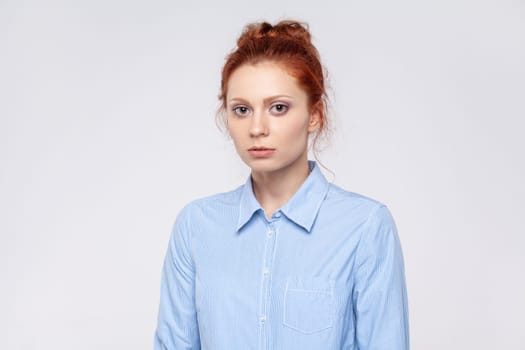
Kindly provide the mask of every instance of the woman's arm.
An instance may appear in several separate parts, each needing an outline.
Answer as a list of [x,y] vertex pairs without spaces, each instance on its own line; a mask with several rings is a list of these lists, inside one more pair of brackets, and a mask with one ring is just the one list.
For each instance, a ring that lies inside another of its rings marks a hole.
[[353,296],[356,325],[356,341],[360,350],[409,350],[409,333],[407,295],[405,281],[403,258],[400,244],[395,224],[389,211],[384,205],[374,211],[368,220],[368,224],[359,244],[356,260],[356,270]]
[[157,327],[155,335],[154,350],[193,350],[200,349],[200,345],[194,294],[195,286],[195,271],[190,251],[190,243],[189,214],[186,207],[178,217],[173,228],[165,258],[162,274],[160,302]]

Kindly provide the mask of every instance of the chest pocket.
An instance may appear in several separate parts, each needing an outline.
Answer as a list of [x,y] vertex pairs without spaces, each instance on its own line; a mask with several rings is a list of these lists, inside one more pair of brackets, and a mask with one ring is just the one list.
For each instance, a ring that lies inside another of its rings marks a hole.
[[326,278],[318,277],[302,277],[294,276],[287,279],[284,298],[283,317],[283,324],[288,327],[302,333],[307,334],[317,333],[330,328],[333,326],[334,310],[334,281]]

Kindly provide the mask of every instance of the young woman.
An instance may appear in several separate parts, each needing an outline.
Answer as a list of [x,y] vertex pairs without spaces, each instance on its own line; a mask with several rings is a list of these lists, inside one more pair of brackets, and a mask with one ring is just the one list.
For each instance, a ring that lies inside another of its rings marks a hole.
[[347,191],[327,182],[316,163],[307,159],[309,142],[315,142],[326,129],[326,97],[322,66],[306,26],[296,22],[282,21],[274,25],[259,23],[248,25],[237,42],[237,47],[228,57],[223,69],[220,98],[227,128],[240,157],[252,170],[245,184],[234,190],[191,202],[179,214],[173,229],[163,269],[160,306],[154,349],[191,349],[244,350],[248,349],[325,350],[329,349],[398,350],[409,348],[406,292],[402,253],[394,222],[387,208],[375,200]]

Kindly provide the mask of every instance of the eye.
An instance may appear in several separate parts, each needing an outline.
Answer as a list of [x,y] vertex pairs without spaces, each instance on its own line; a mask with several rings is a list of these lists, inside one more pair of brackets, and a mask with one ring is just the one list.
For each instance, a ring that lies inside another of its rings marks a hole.
[[289,107],[285,104],[281,103],[277,103],[273,105],[272,105],[270,109],[273,114],[276,115],[281,115],[285,114],[288,111]]
[[239,105],[232,108],[232,110],[236,116],[243,117],[248,115],[249,113],[249,109],[247,106],[241,105]]

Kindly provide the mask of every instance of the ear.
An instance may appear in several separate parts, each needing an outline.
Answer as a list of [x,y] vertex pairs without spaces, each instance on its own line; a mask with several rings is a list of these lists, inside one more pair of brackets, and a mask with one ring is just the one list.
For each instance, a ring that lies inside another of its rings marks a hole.
[[308,128],[308,132],[310,133],[315,131],[321,127],[322,123],[322,118],[320,110],[318,105],[314,105],[312,109],[309,120]]

